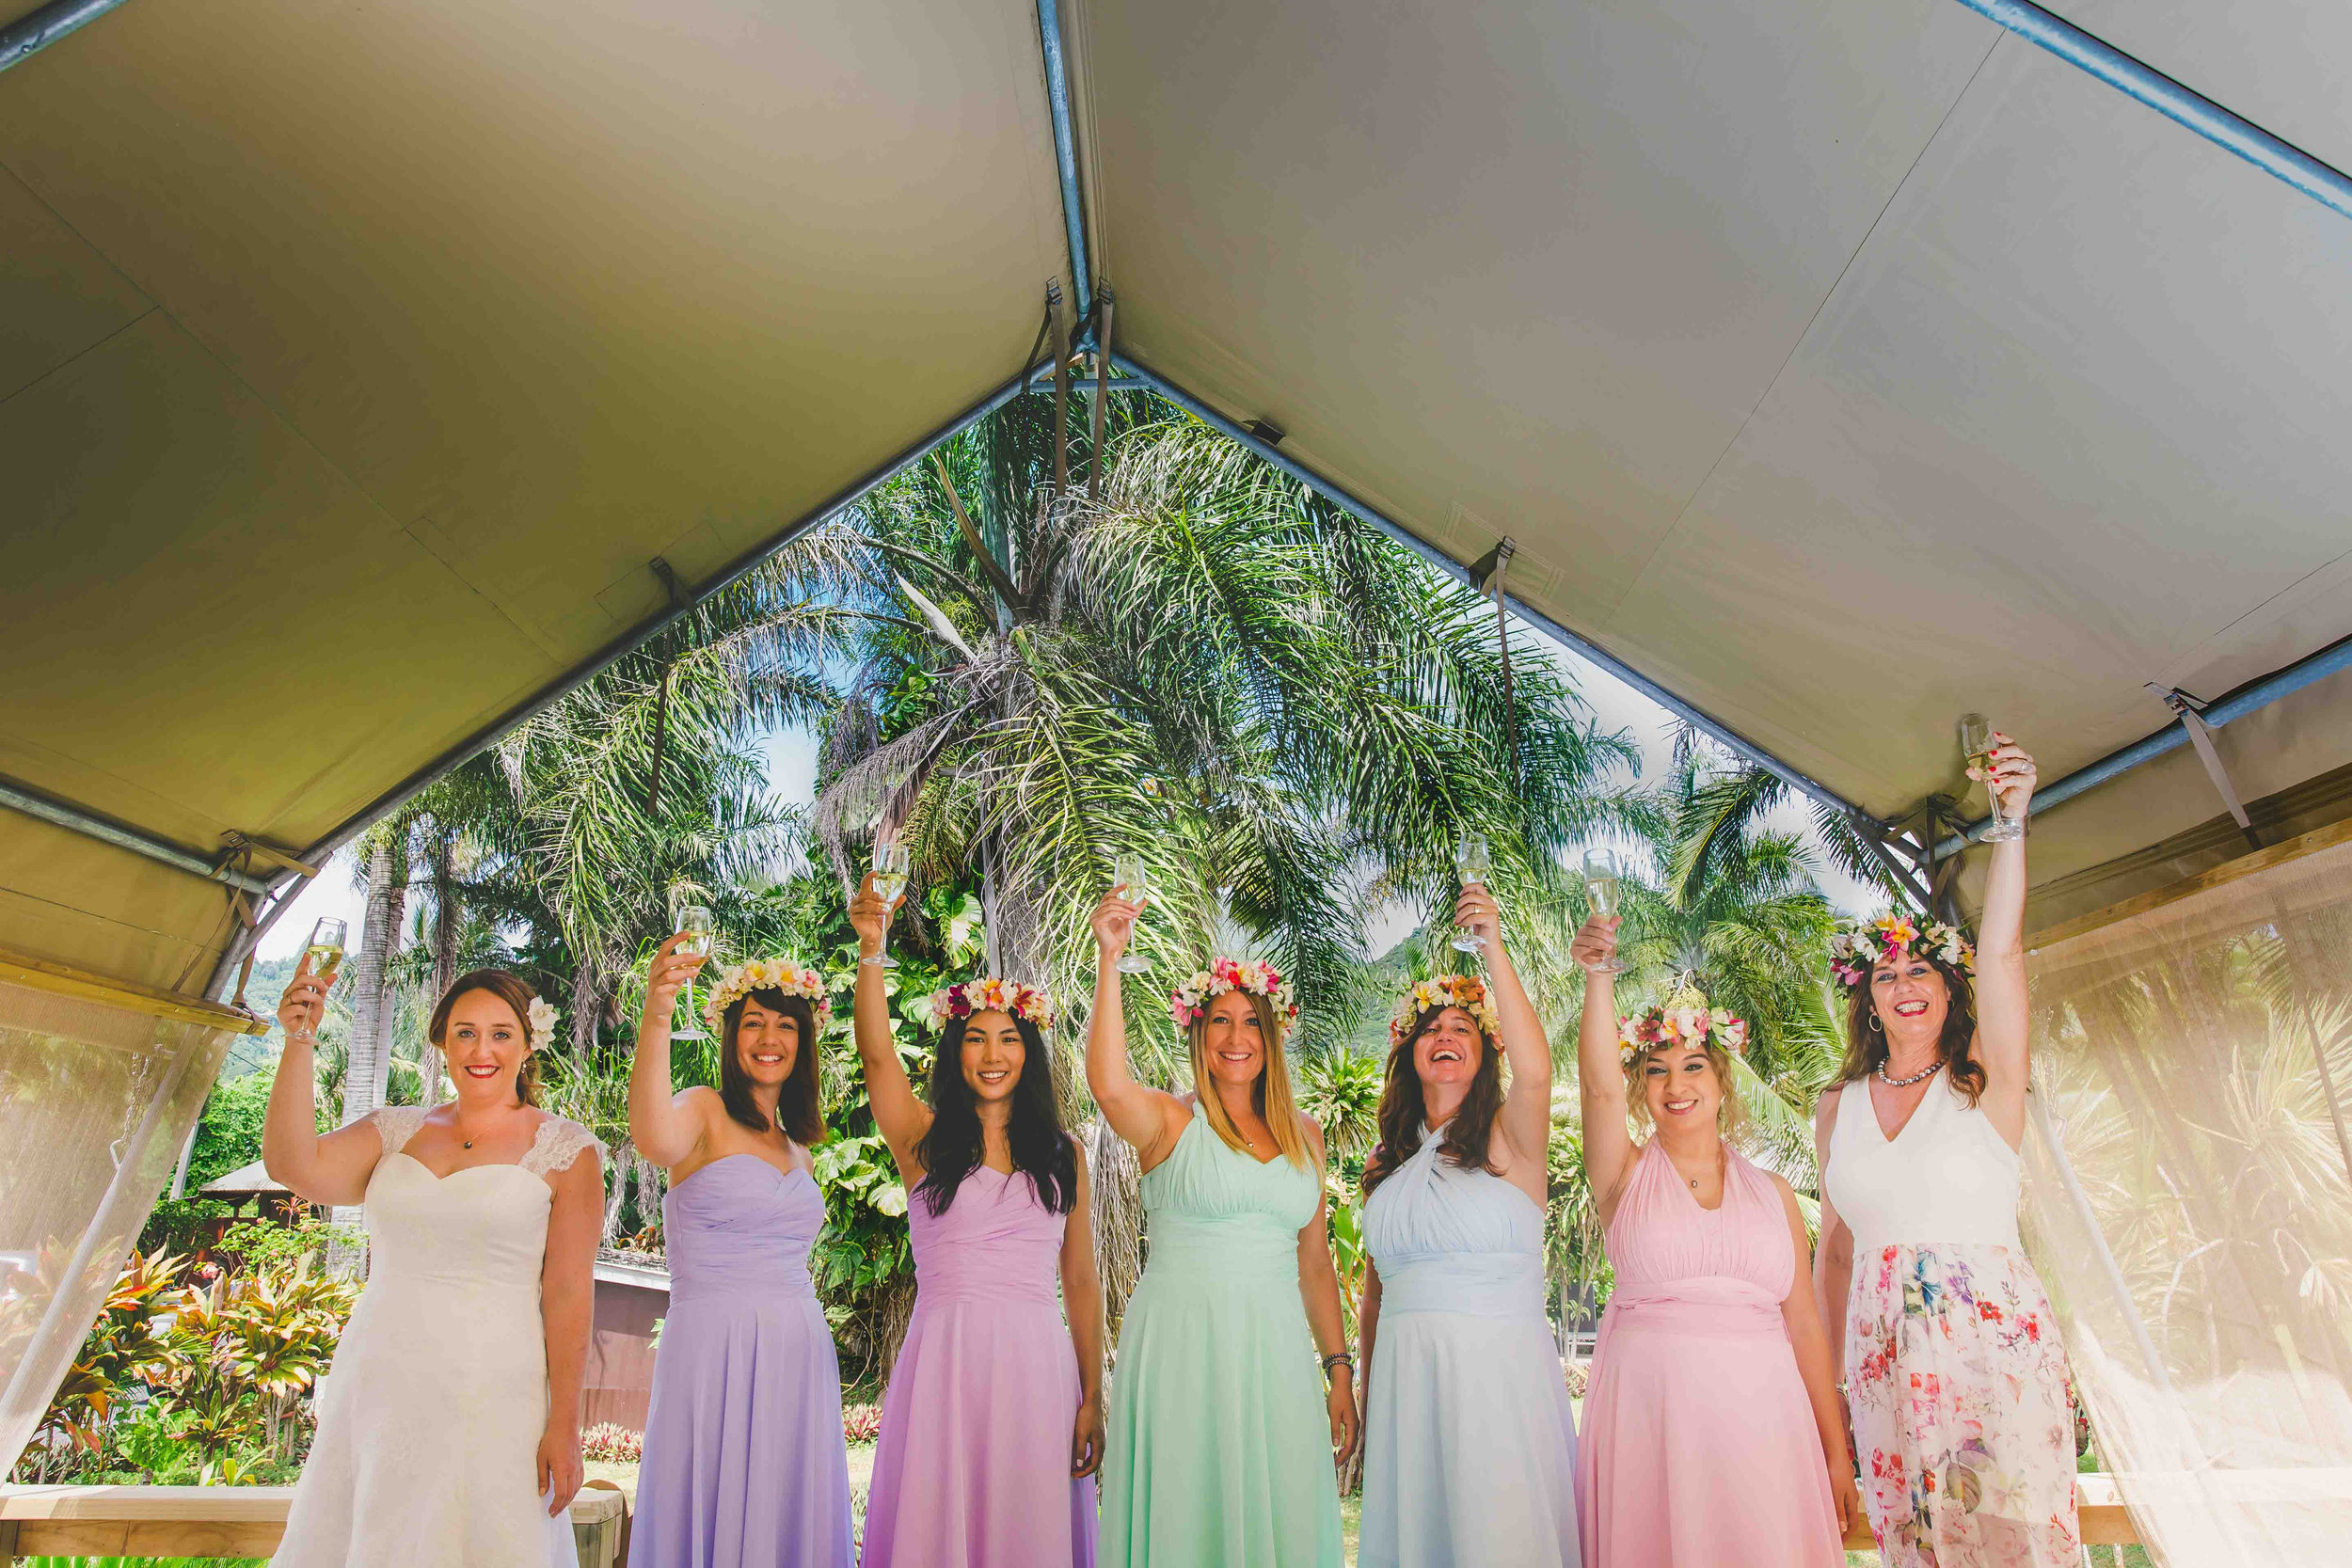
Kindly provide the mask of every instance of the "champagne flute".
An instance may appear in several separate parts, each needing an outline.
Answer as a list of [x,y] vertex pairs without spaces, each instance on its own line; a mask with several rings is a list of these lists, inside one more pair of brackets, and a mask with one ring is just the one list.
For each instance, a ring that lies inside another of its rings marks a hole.
[[[1122,899],[1141,905],[1149,896],[1148,870],[1140,856],[1129,855],[1119,858],[1114,866],[1114,890]],[[1115,966],[1120,973],[1138,974],[1148,972],[1151,963],[1135,950],[1132,930],[1129,947],[1120,957]]]
[[895,837],[885,839],[878,838],[873,847],[872,865],[874,889],[886,904],[882,949],[873,957],[861,957],[860,964],[887,969],[899,968],[898,962],[888,951],[888,924],[898,899],[904,894],[909,879],[910,858],[905,846]]
[[[1587,850],[1583,858],[1583,872],[1593,917],[1603,918],[1620,915],[1621,863],[1615,852],[1606,847],[1596,847]],[[1627,966],[1614,955],[1590,968],[1597,972],[1614,974],[1623,973]]]
[[[686,935],[687,940],[679,943],[676,952],[697,957],[707,957],[712,950],[715,923],[712,913],[707,907],[690,904],[681,907],[676,913],[677,929]],[[686,1028],[673,1028],[673,1037],[680,1039],[703,1039],[710,1037],[695,1025],[696,1014],[693,1000],[693,983],[691,974],[684,988],[683,998],[687,1021]]]
[[1993,726],[1983,714],[1968,713],[1960,720],[1960,741],[1967,768],[1982,776],[1989,800],[1989,822],[1980,841],[1988,843],[2005,842],[2021,837],[2025,830],[2023,820],[2008,816],[1995,787],[1992,773],[1994,751],[1997,745]]
[[[1490,851],[1487,842],[1483,835],[1466,832],[1457,845],[1454,855],[1454,863],[1460,881],[1465,886],[1486,884],[1491,870]],[[1452,947],[1465,953],[1477,953],[1485,948],[1485,940],[1466,928],[1452,938]]]
[[324,916],[316,922],[306,947],[306,954],[312,975],[325,978],[339,966],[345,954],[348,928],[345,920]]

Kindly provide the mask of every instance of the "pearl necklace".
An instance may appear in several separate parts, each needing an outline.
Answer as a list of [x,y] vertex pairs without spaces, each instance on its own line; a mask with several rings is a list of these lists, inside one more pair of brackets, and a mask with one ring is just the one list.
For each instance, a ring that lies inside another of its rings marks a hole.
[[1890,1077],[1887,1072],[1885,1061],[1882,1061],[1877,1069],[1877,1074],[1882,1083],[1891,1087],[1899,1088],[1917,1084],[1931,1077],[1942,1068],[1941,1060],[1931,1063],[1928,1068],[1916,1073],[1900,1078]]

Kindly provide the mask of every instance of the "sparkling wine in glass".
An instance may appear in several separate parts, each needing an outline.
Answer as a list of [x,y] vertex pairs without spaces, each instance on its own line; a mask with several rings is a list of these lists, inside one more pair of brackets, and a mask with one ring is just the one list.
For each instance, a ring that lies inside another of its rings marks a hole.
[[[676,916],[678,930],[688,938],[675,951],[697,957],[707,957],[712,951],[715,921],[711,911],[705,906],[690,904],[680,907]],[[686,1026],[673,1029],[673,1038],[700,1039],[710,1037],[694,1025],[697,1014],[693,1000],[693,983],[690,975],[683,992]]]
[[[1615,851],[1597,847],[1587,850],[1583,859],[1583,872],[1592,915],[1597,919],[1620,915],[1620,891],[1621,864]],[[1624,972],[1626,965],[1613,955],[1605,960],[1590,967],[1598,972],[1615,974]]]
[[325,977],[337,968],[344,957],[347,942],[347,922],[337,918],[321,918],[316,922],[306,949],[310,974]]
[[887,969],[899,968],[898,961],[888,952],[888,920],[898,899],[903,895],[909,880],[910,858],[905,846],[896,838],[877,840],[874,846],[872,863],[874,890],[886,903],[882,947],[875,956],[861,958],[861,964]]
[[[1122,899],[1140,904],[1148,898],[1150,891],[1147,867],[1140,856],[1120,857],[1114,867],[1114,890]],[[1150,962],[1136,951],[1131,934],[1129,948],[1117,959],[1116,968],[1122,973],[1140,974],[1150,970]]]
[[[1491,863],[1489,846],[1482,834],[1466,833],[1456,846],[1454,863],[1460,881],[1464,886],[1484,885],[1490,875]],[[1467,953],[1481,952],[1485,945],[1484,939],[1464,928],[1452,939],[1452,946],[1456,950]]]
[[1967,768],[1982,777],[1987,791],[1989,805],[1989,822],[1980,841],[1990,843],[2005,842],[2023,836],[2024,822],[2008,815],[1992,780],[1993,752],[1996,746],[1994,728],[1984,715],[1971,712],[1960,720],[1960,740]]

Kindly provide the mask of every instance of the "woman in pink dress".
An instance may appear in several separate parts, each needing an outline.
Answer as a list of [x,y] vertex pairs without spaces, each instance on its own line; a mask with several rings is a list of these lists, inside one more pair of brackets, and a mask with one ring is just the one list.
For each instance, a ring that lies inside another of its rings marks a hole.
[[[1597,916],[1580,932],[1573,954],[1588,969],[1579,1044],[1585,1162],[1616,1281],[1596,1350],[1578,1471],[1583,1568],[1835,1568],[1843,1562],[1842,1533],[1859,1507],[1823,1332],[1811,1290],[1807,1233],[1789,1185],[1730,1149],[1724,1135],[1737,1118],[1730,1057],[1744,1042],[1745,1025],[1685,985],[1667,1004],[1619,1024],[1611,971],[1595,967],[1614,954],[1616,919]],[[1636,1147],[1628,1130],[1629,1101],[1653,1136]]]
[[992,977],[945,989],[930,1000],[938,1040],[927,1104],[914,1093],[891,1032],[880,958],[891,909],[867,878],[850,909],[861,947],[853,1022],[871,1109],[905,1183],[917,1278],[917,1301],[886,1393],[865,1524],[864,1568],[1092,1568],[1096,1535],[1095,1472],[1103,1456],[1103,1303],[1092,1247],[1085,1167],[1057,1115],[1043,993]]

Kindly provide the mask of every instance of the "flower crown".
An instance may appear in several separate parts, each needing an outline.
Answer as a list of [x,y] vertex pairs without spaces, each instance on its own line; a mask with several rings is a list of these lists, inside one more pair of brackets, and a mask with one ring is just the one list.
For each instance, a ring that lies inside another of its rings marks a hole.
[[1050,995],[1036,987],[986,975],[977,979],[949,986],[931,993],[924,1002],[934,1029],[943,1030],[951,1020],[966,1019],[980,1011],[1004,1011],[1044,1031],[1052,1026],[1053,1011]]
[[1207,969],[1197,972],[1170,991],[1170,1015],[1181,1032],[1204,1016],[1212,1000],[1222,992],[1239,990],[1266,998],[1273,1006],[1279,1021],[1285,1024],[1296,1019],[1299,1009],[1292,987],[1273,966],[1262,960],[1216,957]]
[[722,1032],[723,1015],[728,1006],[757,990],[771,990],[805,999],[811,1003],[816,1033],[822,1034],[834,1017],[829,991],[822,975],[816,969],[799,966],[781,957],[752,960],[726,969],[702,1007],[702,1017],[713,1034]]
[[1393,1010],[1389,1030],[1391,1049],[1404,1042],[1421,1014],[1445,1006],[1456,1006],[1470,1014],[1482,1033],[1491,1038],[1500,1035],[1500,1022],[1486,984],[1477,977],[1455,974],[1415,982],[1399,999]]
[[1891,911],[1873,919],[1842,921],[1830,941],[1832,966],[1839,984],[1850,990],[1867,985],[1871,971],[1878,963],[1895,960],[1907,953],[1931,958],[1973,976],[1975,951],[1960,928]]
[[1745,1046],[1749,1024],[1726,1009],[1710,1009],[1706,997],[1686,976],[1667,1000],[1620,1021],[1621,1061],[1629,1065],[1659,1045],[1706,1046],[1710,1043],[1736,1053]]
[[553,1006],[534,995],[528,1005],[526,1020],[529,1037],[529,1050],[535,1052],[546,1048],[550,1041],[561,1016]]

